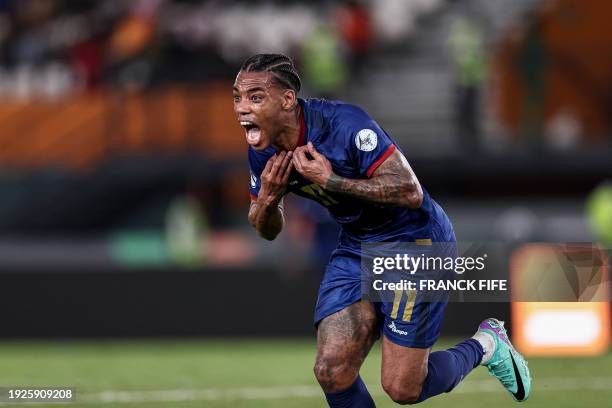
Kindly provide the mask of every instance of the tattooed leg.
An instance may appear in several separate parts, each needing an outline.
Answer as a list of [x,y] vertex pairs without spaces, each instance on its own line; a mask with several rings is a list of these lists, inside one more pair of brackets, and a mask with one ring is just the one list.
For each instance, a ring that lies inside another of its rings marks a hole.
[[379,325],[374,308],[370,302],[361,301],[323,319],[319,324],[317,334],[318,352],[314,369],[315,375],[325,393],[333,393],[341,391],[351,386],[357,378],[361,366],[372,346],[379,336]]
[[383,342],[381,382],[384,390],[391,398],[394,401],[401,404],[412,403],[416,402],[421,394],[423,385],[428,372],[428,359],[431,349],[414,348],[401,346],[393,343],[384,337]]

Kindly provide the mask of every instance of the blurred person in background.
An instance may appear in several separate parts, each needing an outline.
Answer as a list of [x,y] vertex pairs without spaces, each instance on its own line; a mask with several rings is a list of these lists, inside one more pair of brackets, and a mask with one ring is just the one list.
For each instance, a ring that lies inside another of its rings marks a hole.
[[334,98],[345,83],[347,79],[347,69],[344,52],[341,48],[339,39],[334,30],[324,24],[319,24],[305,40],[302,47],[302,51],[303,71],[313,92],[324,98]]
[[416,403],[451,390],[478,365],[485,365],[518,402],[529,398],[531,379],[525,360],[511,345],[502,322],[495,319],[484,319],[473,337],[447,350],[431,353],[431,348],[438,338],[447,300],[431,302],[418,297],[412,300],[374,303],[362,299],[361,277],[362,243],[389,242],[456,243],[454,232],[447,215],[422,187],[399,148],[368,114],[354,105],[317,99],[297,99],[301,81],[291,59],[281,54],[256,54],[244,62],[236,78],[233,89],[234,109],[249,145],[250,187],[251,202],[248,217],[250,223],[263,238],[273,241],[284,227],[283,198],[289,191],[324,205],[341,227],[338,247],[333,253],[320,286],[314,321],[317,331],[318,352],[314,371],[330,407],[374,407],[374,403],[359,373],[362,363],[382,330],[382,384],[388,395],[398,404]]
[[8,64],[39,64],[44,62],[51,56],[52,50],[49,34],[50,32],[50,22],[55,15],[58,9],[57,1],[53,0],[27,0],[13,3],[13,23],[11,29],[9,41],[8,51],[6,56]]
[[449,40],[455,68],[455,122],[462,145],[471,153],[478,148],[480,140],[479,111],[480,90],[486,71],[484,56],[484,43],[483,33],[476,21],[466,17],[458,17],[451,25]]
[[157,53],[157,46],[156,25],[160,6],[164,3],[164,0],[139,0],[130,4],[129,12],[116,25],[109,39],[108,54],[108,61],[112,75],[113,82],[127,88],[141,88],[148,85],[151,81]]
[[518,52],[517,59],[517,63],[521,78],[524,84],[525,94],[523,104],[524,108],[523,117],[523,133],[526,138],[529,145],[536,148],[542,147],[543,142],[542,138],[544,123],[544,101],[546,93],[546,65],[548,62],[548,55],[546,46],[543,37],[543,26],[540,17],[537,13],[529,13],[526,18],[527,24],[527,28],[524,35],[522,47]]
[[335,11],[336,28],[343,43],[346,47],[348,51],[349,65],[353,74],[358,74],[362,66],[367,60],[373,40],[373,30],[370,16],[368,10],[361,1],[353,0],[345,0]]

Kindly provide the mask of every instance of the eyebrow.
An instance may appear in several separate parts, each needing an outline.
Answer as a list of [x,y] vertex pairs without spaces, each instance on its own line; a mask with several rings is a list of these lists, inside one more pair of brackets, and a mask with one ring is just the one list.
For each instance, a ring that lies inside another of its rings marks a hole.
[[[261,91],[265,91],[265,88],[260,86],[254,86],[256,87],[249,88],[245,91],[248,93],[250,92]],[[233,89],[234,91],[239,92],[238,88],[234,86]]]

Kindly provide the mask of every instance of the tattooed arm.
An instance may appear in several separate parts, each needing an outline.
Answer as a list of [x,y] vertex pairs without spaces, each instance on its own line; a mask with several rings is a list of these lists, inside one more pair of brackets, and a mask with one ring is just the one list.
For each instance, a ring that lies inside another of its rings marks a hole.
[[250,205],[248,217],[250,223],[255,229],[261,237],[269,241],[274,240],[283,228],[284,223],[283,206],[282,198],[279,202],[270,204],[263,204],[258,201],[252,201]]
[[329,177],[324,187],[330,192],[343,193],[358,198],[374,202],[412,208],[419,208],[423,199],[422,189],[416,176],[401,152],[396,149],[375,171],[370,179],[351,179],[339,176],[333,173]]
[[[309,143],[306,147],[296,149],[293,160],[296,170],[313,182],[322,186],[328,191],[347,195],[368,201],[410,208],[418,208],[422,204],[423,194],[419,181],[402,153],[397,149],[377,168],[369,179],[351,179],[339,176],[333,172],[330,162]],[[307,151],[314,159],[309,161],[305,155]]]

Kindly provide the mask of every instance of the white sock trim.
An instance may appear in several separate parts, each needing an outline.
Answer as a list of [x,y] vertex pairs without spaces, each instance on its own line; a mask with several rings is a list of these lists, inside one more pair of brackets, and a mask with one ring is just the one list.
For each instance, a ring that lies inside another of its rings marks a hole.
[[480,363],[480,365],[486,365],[492,357],[495,351],[496,343],[494,338],[491,334],[481,331],[479,331],[471,337],[476,340],[480,343],[483,348],[484,354]]

